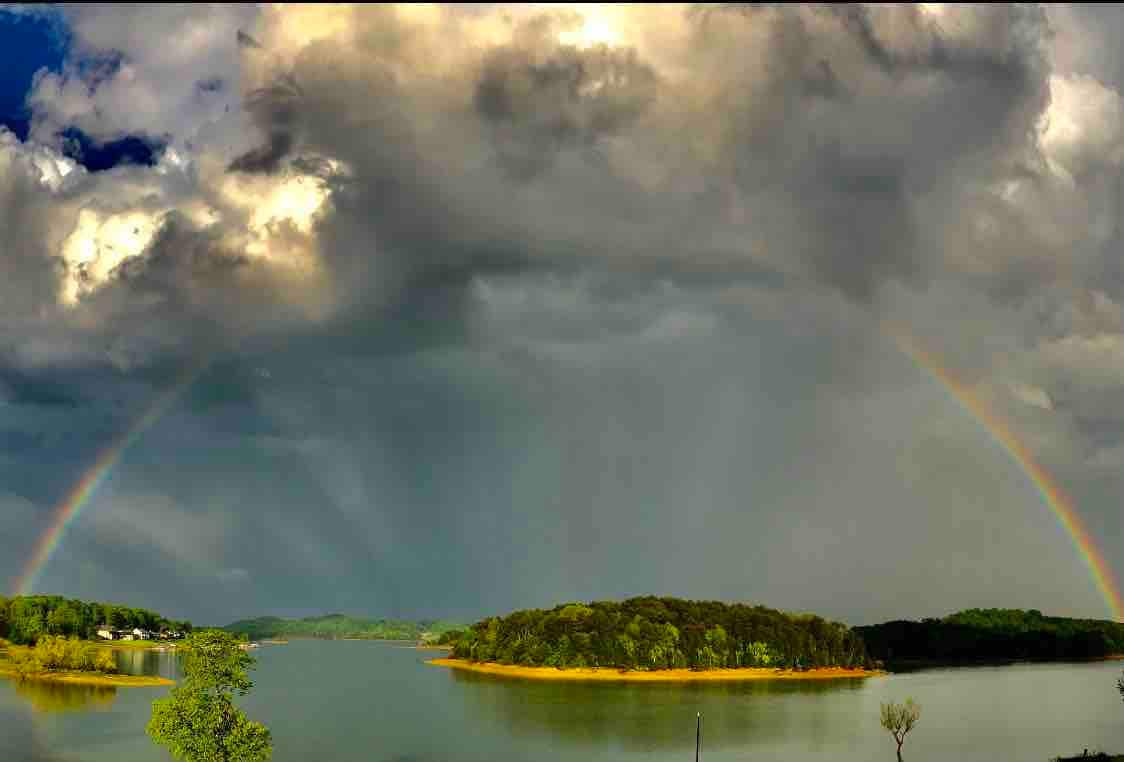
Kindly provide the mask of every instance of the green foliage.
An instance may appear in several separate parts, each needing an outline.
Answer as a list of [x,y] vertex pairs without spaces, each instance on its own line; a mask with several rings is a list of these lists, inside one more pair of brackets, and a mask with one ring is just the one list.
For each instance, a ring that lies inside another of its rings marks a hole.
[[1124,624],[1109,621],[1045,616],[1037,610],[999,609],[970,609],[939,619],[927,619],[919,622],[897,621],[855,628],[864,640],[871,655],[892,665],[927,664],[953,664],[1013,660],[1035,660],[1096,658],[1124,653]]
[[46,635],[41,637],[35,647],[11,646],[8,650],[8,660],[19,675],[28,676],[53,671],[81,671],[105,673],[113,673],[117,671],[116,662],[111,652],[81,642],[76,638],[66,638],[59,636]]
[[263,617],[237,621],[222,628],[227,632],[244,635],[253,640],[282,637],[305,638],[353,638],[387,640],[429,640],[446,632],[463,628],[460,624],[438,620],[427,620],[413,621],[380,619],[376,620],[333,614],[325,616],[296,619],[285,619],[277,617]]
[[552,666],[561,669],[588,666],[643,670],[683,668],[696,669],[803,666],[865,666],[867,656],[862,641],[847,626],[810,615],[795,616],[761,606],[643,596],[619,602],[598,601],[587,604],[565,604],[549,610],[527,610],[479,621],[456,639],[453,653],[456,658],[533,666]]
[[115,628],[130,629],[137,627],[157,632],[163,629],[190,631],[190,622],[174,621],[148,610],[100,602],[88,602],[55,596],[18,596],[11,598],[0,597],[0,637],[8,639],[17,644],[34,644],[44,635],[72,636],[84,639],[94,639],[98,625],[109,624]]
[[897,744],[898,759],[901,760],[901,749],[906,736],[916,725],[920,717],[920,706],[914,702],[912,698],[907,698],[903,705],[892,702],[880,704],[880,718],[882,727],[890,732]]
[[467,632],[463,629],[451,629],[440,633],[435,642],[439,645],[447,645],[454,646]]
[[254,663],[254,659],[240,647],[236,637],[220,630],[202,630],[189,635],[182,646],[185,655],[183,680],[166,697],[153,702],[152,713],[146,731],[154,742],[165,747],[175,758],[189,762],[263,762],[272,756],[271,732],[262,724],[250,720],[234,705],[234,696],[245,696],[252,687],[247,671]]

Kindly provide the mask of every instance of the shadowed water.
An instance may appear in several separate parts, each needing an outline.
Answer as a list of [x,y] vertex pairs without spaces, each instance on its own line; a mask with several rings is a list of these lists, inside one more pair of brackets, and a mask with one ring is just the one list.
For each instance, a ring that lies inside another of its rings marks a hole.
[[[1120,663],[1032,665],[919,672],[864,681],[780,682],[668,684],[533,682],[448,670],[423,664],[432,654],[374,642],[296,641],[257,649],[256,688],[244,704],[248,714],[272,727],[277,762],[313,759],[386,762],[541,760],[688,760],[694,756],[695,712],[703,714],[703,752],[705,760],[894,760],[893,743],[878,725],[879,702],[913,696],[924,708],[921,722],[904,747],[906,762],[1037,760],[1088,748],[1124,751],[1124,707],[1114,686]],[[122,688],[106,693],[70,686],[37,687],[0,680],[0,760],[43,762],[169,760],[143,735],[152,700],[166,692],[164,688]],[[122,663],[130,672],[176,676],[174,656],[137,651],[122,653]]]

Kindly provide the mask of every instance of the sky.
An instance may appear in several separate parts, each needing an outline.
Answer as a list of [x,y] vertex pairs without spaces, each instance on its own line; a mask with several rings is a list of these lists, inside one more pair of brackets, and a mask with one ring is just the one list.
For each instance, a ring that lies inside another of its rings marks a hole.
[[[471,619],[519,608],[645,594],[746,601],[863,624],[995,605],[1098,618],[1112,614],[1082,555],[1026,473],[973,410],[902,350],[902,336],[937,360],[1065,491],[1111,574],[1124,574],[1124,228],[1124,10],[1081,6],[470,6],[2,6],[0,108],[0,581],[39,592],[127,603],[210,624],[247,616],[324,613]],[[37,550],[53,537],[52,553],[27,573]]]

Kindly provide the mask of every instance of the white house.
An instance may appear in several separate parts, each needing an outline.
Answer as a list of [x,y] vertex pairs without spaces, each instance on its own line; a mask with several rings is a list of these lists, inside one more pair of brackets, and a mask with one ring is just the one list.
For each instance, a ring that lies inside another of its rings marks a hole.
[[151,635],[148,631],[138,627],[133,629],[131,634],[135,637],[133,638],[139,640],[144,640],[151,639]]
[[107,640],[114,640],[117,635],[116,631],[111,628],[107,625],[103,625],[98,628],[96,633],[98,637]]

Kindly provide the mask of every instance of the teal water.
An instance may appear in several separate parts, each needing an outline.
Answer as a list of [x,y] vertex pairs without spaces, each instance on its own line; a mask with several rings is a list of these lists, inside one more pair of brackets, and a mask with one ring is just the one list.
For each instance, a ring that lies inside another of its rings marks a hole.
[[[1063,753],[1079,753],[1085,748],[1124,752],[1124,706],[1115,687],[1121,663],[1057,664],[924,671],[868,680],[691,684],[687,685],[531,682],[458,672],[423,664],[433,654],[380,643],[357,641],[298,641],[256,649],[255,689],[244,703],[247,712],[273,729],[276,762],[315,760],[390,762],[545,760],[693,760],[696,711],[703,714],[703,755],[706,760],[771,760],[894,761],[893,743],[878,724],[879,702],[913,696],[922,706],[922,719],[903,750],[906,762],[1046,760]],[[166,688],[99,690],[0,681],[0,760],[7,762],[128,762],[171,759],[143,735],[152,700]],[[129,671],[172,675],[176,666],[169,654],[124,653]]]

